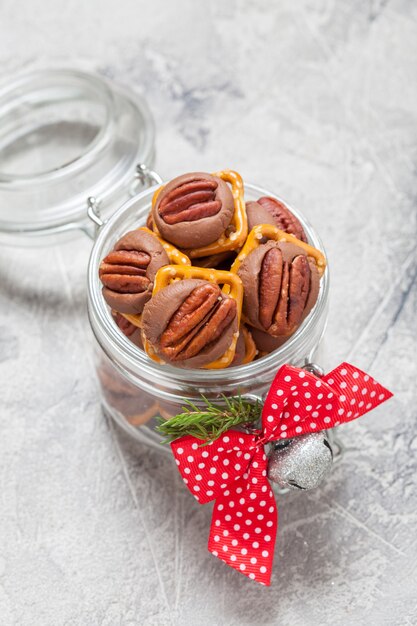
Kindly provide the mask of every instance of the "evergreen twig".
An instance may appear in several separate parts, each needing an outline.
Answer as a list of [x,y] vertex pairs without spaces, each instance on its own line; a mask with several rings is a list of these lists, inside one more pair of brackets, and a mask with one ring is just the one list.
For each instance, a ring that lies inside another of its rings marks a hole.
[[228,398],[222,394],[224,405],[220,406],[214,404],[205,397],[201,395],[203,406],[201,408],[191,401],[186,401],[182,412],[167,420],[159,416],[157,430],[166,437],[163,443],[169,443],[185,435],[190,435],[207,442],[215,440],[228,430],[234,427],[252,424],[260,419],[262,404],[258,401],[251,403],[241,397]]

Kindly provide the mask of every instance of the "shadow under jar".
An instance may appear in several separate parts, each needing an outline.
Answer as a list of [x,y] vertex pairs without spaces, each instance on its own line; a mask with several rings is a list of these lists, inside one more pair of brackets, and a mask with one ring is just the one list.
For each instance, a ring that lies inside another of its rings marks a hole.
[[[222,402],[221,395],[232,396],[241,395],[251,399],[264,399],[279,367],[285,363],[302,366],[315,360],[320,361],[320,346],[326,326],[328,307],[329,271],[327,267],[321,281],[319,295],[314,308],[298,329],[283,346],[266,356],[248,364],[221,370],[204,370],[183,369],[154,362],[122,333],[113,321],[110,311],[101,294],[102,285],[98,275],[100,262],[110,251],[118,239],[128,231],[145,225],[156,186],[127,201],[100,230],[91,254],[88,275],[88,306],[90,322],[95,338],[95,361],[102,392],[102,401],[105,411],[125,430],[136,439],[156,447],[161,451],[170,449],[160,445],[161,437],[156,430],[158,416],[168,418],[180,413],[187,399],[197,403],[202,395],[214,402]],[[323,246],[316,232],[299,212],[291,210],[301,222],[310,244],[323,251]],[[245,200],[255,200],[261,196],[277,196],[269,191],[253,185],[245,184]]]

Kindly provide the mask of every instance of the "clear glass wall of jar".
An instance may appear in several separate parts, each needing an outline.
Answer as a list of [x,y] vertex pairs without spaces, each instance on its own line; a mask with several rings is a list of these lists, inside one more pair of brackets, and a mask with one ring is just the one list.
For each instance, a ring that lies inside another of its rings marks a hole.
[[[160,437],[156,431],[156,416],[171,417],[180,411],[186,399],[197,401],[202,394],[212,400],[221,400],[221,395],[234,396],[239,394],[251,398],[264,398],[277,369],[285,363],[301,366],[315,359],[320,361],[319,348],[326,326],[328,306],[329,272],[327,268],[322,279],[318,300],[313,310],[297,331],[281,348],[258,360],[246,365],[220,370],[190,370],[154,363],[118,329],[102,296],[98,272],[100,262],[124,233],[145,224],[155,188],[151,188],[124,204],[101,229],[91,254],[88,275],[88,303],[90,323],[95,337],[95,356],[96,368],[102,392],[102,404],[107,413],[135,438],[154,446],[160,450],[167,449],[160,445]],[[323,251],[323,246],[316,232],[300,213],[291,209],[300,220],[311,244]],[[270,191],[249,184],[245,186],[245,200],[256,199],[263,195],[274,196]]]

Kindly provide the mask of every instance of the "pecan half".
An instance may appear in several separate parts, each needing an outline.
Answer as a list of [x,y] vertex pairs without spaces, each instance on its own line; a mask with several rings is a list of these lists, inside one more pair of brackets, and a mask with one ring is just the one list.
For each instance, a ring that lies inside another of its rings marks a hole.
[[164,238],[181,248],[195,248],[212,243],[217,240],[230,224],[234,210],[234,203],[231,190],[223,180],[210,174],[197,172],[183,175],[169,182],[162,190],[158,196],[153,211],[153,221]]
[[231,299],[222,299],[220,290],[217,285],[208,283],[196,288],[186,299],[171,319],[160,340],[161,351],[171,360],[183,360],[193,357],[219,337],[236,316],[236,302]]
[[279,229],[293,235],[302,241],[307,242],[307,237],[300,222],[284,203],[272,197],[260,197],[257,202],[264,209],[268,212]]
[[[268,305],[271,316],[265,319],[264,312],[266,310],[262,296],[260,297],[259,314],[261,323],[273,335],[291,335],[298,327],[302,321],[309,291],[311,270],[306,256],[300,255],[295,257],[291,263],[283,261],[282,257],[276,260],[272,269],[270,264],[267,269],[264,269],[265,259],[263,265],[260,280],[260,293],[265,284],[270,283],[271,276],[278,277],[275,289],[275,302],[272,309],[270,301]],[[265,325],[263,321],[270,322]],[[271,251],[266,256],[270,255]]]
[[119,293],[138,293],[144,291],[148,286],[150,281],[146,276],[146,270],[150,261],[150,255],[142,251],[132,250],[113,250],[110,254],[105,257],[100,265],[99,272],[99,276],[103,284],[110,289]]
[[306,256],[303,250],[294,244],[269,241],[252,252],[241,265],[239,273],[245,289],[244,302],[244,312],[248,320],[254,327],[264,331],[275,337],[289,336],[294,333],[301,323],[311,310],[317,299],[319,288],[319,277],[317,269],[313,261]]
[[130,314],[137,314],[142,312],[145,302],[150,298],[156,271],[161,267],[169,263],[168,257],[162,245],[154,235],[140,230],[136,230],[128,233],[117,242],[114,248],[102,261],[99,268],[99,277],[103,284],[103,296],[111,308],[118,312]]
[[271,248],[266,254],[263,261],[259,279],[259,321],[264,328],[269,328],[271,325],[280,294],[283,270],[282,253],[278,248]]
[[221,207],[221,202],[215,199],[215,194],[218,184],[215,180],[198,179],[178,186],[167,193],[162,199],[159,205],[159,213],[164,221],[168,224],[175,224],[181,222],[190,222],[217,214]]
[[203,280],[188,279],[173,283],[158,292],[145,306],[142,321],[145,336],[162,359],[185,367],[200,367],[222,356],[232,342],[233,333],[237,331],[237,306],[235,300],[223,294],[218,286]]

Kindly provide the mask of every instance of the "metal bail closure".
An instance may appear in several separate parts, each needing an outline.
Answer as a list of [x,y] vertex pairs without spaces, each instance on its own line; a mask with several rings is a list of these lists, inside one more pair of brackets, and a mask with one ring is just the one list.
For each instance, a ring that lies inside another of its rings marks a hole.
[[[156,171],[149,169],[145,163],[138,163],[135,170],[134,179],[130,188],[129,192],[132,197],[149,187],[162,184],[162,179]],[[101,201],[91,195],[87,200],[87,215],[94,225],[93,231],[87,227],[83,230],[88,236],[94,240],[102,226],[106,223],[107,220],[102,220],[100,212]]]
[[93,239],[95,239],[100,229],[106,222],[101,219],[99,207],[99,202],[94,196],[90,196],[87,200],[87,214],[89,218],[95,225],[94,232],[87,228],[83,231]]
[[139,163],[136,168],[135,182],[139,182],[142,187],[149,187],[155,185],[159,185],[163,183],[162,179],[157,172],[148,168],[145,163]]
[[307,358],[305,364],[303,367],[303,369],[311,373],[317,377],[321,379],[324,375],[324,369],[322,368],[317,364],[313,362],[308,362]]

